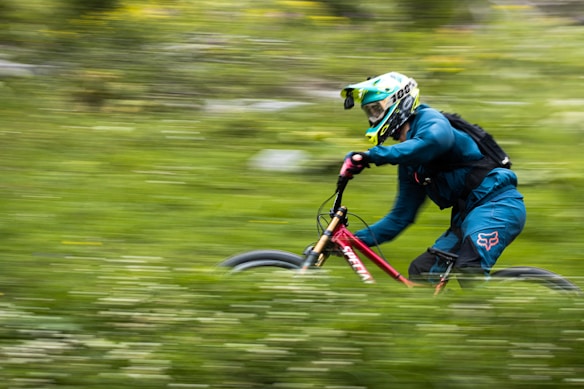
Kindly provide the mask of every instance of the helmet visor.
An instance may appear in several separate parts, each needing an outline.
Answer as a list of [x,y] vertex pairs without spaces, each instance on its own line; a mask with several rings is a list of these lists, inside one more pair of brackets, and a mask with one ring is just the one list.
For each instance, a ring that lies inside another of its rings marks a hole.
[[385,115],[387,111],[391,104],[392,96],[390,96],[382,100],[377,101],[362,105],[362,109],[366,114],[370,122],[374,124],[380,121]]

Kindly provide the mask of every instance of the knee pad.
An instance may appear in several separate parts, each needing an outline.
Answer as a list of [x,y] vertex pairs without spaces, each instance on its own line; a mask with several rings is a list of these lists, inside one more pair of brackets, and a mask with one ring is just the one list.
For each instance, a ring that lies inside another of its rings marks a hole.
[[464,272],[472,272],[472,269],[481,269],[482,258],[473,242],[470,237],[466,237],[464,240],[458,253],[459,257],[456,263],[456,267],[459,271]]
[[422,275],[429,273],[431,269],[436,263],[436,257],[428,252],[424,252],[424,253],[420,255],[411,262],[408,271],[409,277],[410,279],[415,278],[426,278]]

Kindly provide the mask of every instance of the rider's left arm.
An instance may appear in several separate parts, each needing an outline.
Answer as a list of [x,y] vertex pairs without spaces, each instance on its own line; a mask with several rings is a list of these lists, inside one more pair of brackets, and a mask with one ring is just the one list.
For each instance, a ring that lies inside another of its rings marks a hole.
[[392,164],[398,164],[419,165],[427,163],[451,149],[455,141],[454,131],[448,123],[437,118],[434,118],[422,124],[419,124],[404,142],[389,146],[376,146],[370,149],[367,153],[371,161],[377,165]]
[[422,186],[412,182],[407,175],[405,167],[399,166],[399,181],[398,193],[393,208],[383,218],[367,228],[356,232],[356,236],[370,246],[392,240],[410,225],[414,222],[420,208],[426,197],[426,193]]

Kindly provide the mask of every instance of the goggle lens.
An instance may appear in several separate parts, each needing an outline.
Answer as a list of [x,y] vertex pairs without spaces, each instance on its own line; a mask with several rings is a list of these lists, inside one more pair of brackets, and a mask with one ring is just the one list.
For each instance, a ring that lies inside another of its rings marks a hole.
[[385,114],[390,101],[391,97],[382,100],[366,104],[362,106],[362,108],[366,114],[368,118],[371,123],[376,123],[382,119]]

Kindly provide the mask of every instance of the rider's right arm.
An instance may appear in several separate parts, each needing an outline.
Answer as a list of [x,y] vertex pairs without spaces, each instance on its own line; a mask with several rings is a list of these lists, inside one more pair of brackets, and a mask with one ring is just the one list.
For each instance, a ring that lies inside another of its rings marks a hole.
[[423,187],[414,182],[407,177],[406,168],[403,166],[399,166],[399,188],[396,200],[390,212],[367,229],[362,229],[354,234],[369,246],[392,240],[407,227],[414,222],[419,209],[426,197],[426,193]]

